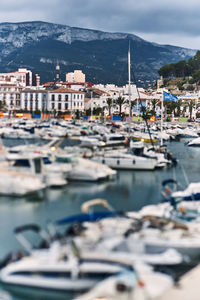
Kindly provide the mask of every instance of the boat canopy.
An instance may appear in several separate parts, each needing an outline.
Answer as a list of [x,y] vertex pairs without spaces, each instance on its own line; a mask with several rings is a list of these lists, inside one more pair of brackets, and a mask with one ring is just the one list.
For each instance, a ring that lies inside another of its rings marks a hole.
[[62,225],[75,222],[91,222],[99,220],[105,218],[114,217],[123,213],[118,212],[114,212],[106,211],[104,212],[99,212],[87,213],[83,213],[71,216],[55,221],[55,225]]

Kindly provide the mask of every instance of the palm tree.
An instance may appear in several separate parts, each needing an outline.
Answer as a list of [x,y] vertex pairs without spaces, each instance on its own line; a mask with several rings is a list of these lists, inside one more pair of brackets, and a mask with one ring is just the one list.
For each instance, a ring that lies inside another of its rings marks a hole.
[[176,103],[176,116],[179,117],[181,116],[181,111],[182,101],[180,98]]
[[115,100],[115,102],[119,107],[119,113],[121,116],[122,106],[125,102],[125,98],[120,96]]
[[191,100],[188,104],[190,116],[190,119],[192,119],[192,115],[193,109],[195,106],[194,100]]
[[107,98],[106,100],[108,109],[109,111],[109,115],[111,115],[111,108],[113,104],[113,99],[111,98]]
[[166,113],[172,115],[170,114],[174,113],[177,106],[176,102],[170,101],[165,101],[164,104],[165,110],[166,108]]
[[151,111],[153,116],[157,115],[156,114],[156,107],[159,101],[160,100],[154,99],[153,98],[151,102],[152,106],[152,110]]
[[137,105],[137,100],[132,100],[130,104],[130,115],[132,118],[132,111],[133,107]]

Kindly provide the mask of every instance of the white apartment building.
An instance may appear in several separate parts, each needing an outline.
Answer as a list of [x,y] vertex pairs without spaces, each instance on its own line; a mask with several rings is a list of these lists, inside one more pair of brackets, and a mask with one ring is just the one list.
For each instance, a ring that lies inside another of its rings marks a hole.
[[80,70],[76,70],[73,72],[67,73],[66,76],[66,82],[70,82],[70,83],[74,82],[81,83],[85,83],[85,74]]
[[49,91],[49,101],[50,107],[49,105],[49,110],[64,111],[68,111],[66,110],[73,112],[77,110],[84,111],[84,105],[85,93],[83,92],[78,91],[70,89],[61,88],[55,90]]
[[21,92],[21,109],[31,111],[39,110],[43,112],[48,111],[59,111],[63,112],[68,111],[75,112],[76,110],[83,111],[84,109],[84,105],[85,93],[69,89],[60,88],[55,90],[30,90],[26,89]]
[[28,89],[30,90],[23,90],[21,93],[21,109],[23,110],[32,112],[36,110],[44,111],[48,111],[49,106],[48,97],[48,91],[44,90],[34,90]]
[[28,70],[25,68],[19,68],[18,71],[14,72],[4,73],[0,73],[0,81],[7,83],[11,82],[13,83],[17,83],[21,85],[23,87],[35,85],[36,86],[40,85],[40,76],[37,74],[33,74],[32,71]]
[[1,100],[4,104],[5,102],[6,107],[9,111],[11,110],[15,110],[20,109],[21,102],[20,99],[20,95],[22,88],[19,84],[15,83],[8,83],[0,82],[0,102]]

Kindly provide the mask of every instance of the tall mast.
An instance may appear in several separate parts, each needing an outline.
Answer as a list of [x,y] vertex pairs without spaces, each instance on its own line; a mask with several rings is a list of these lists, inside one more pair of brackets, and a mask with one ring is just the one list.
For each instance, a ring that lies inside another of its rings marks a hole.
[[163,98],[163,93],[162,91],[161,104],[161,147],[163,144],[163,135],[162,137],[163,133],[163,104],[164,98],[163,100],[164,96]]
[[131,81],[131,71],[130,56],[130,42],[129,40],[129,44],[128,57],[128,87],[129,103],[129,117],[131,117],[131,85],[130,87]]

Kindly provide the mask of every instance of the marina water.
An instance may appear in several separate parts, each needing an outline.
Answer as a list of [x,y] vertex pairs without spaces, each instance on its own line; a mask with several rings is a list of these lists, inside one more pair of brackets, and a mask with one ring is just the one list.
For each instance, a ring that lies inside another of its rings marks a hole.
[[[171,178],[175,178],[184,188],[189,184],[185,181],[194,182],[200,181],[200,148],[190,148],[185,145],[183,139],[181,142],[174,142],[168,143],[168,148],[179,161],[175,168],[168,168],[152,171],[118,171],[117,178],[113,181],[105,181],[97,183],[84,183],[70,182],[65,187],[57,189],[49,188],[39,194],[39,196],[33,195],[25,197],[14,198],[5,196],[0,198],[0,218],[1,222],[0,231],[0,238],[1,242],[0,253],[1,260],[9,252],[21,248],[14,236],[13,229],[17,226],[29,223],[36,223],[43,227],[47,226],[49,222],[73,214],[79,213],[81,204],[85,201],[96,198],[105,198],[117,211],[135,211],[148,204],[158,203],[161,199],[162,181]],[[14,298],[10,297],[9,299],[21,300],[18,298]],[[5,141],[9,145],[9,140]]]

